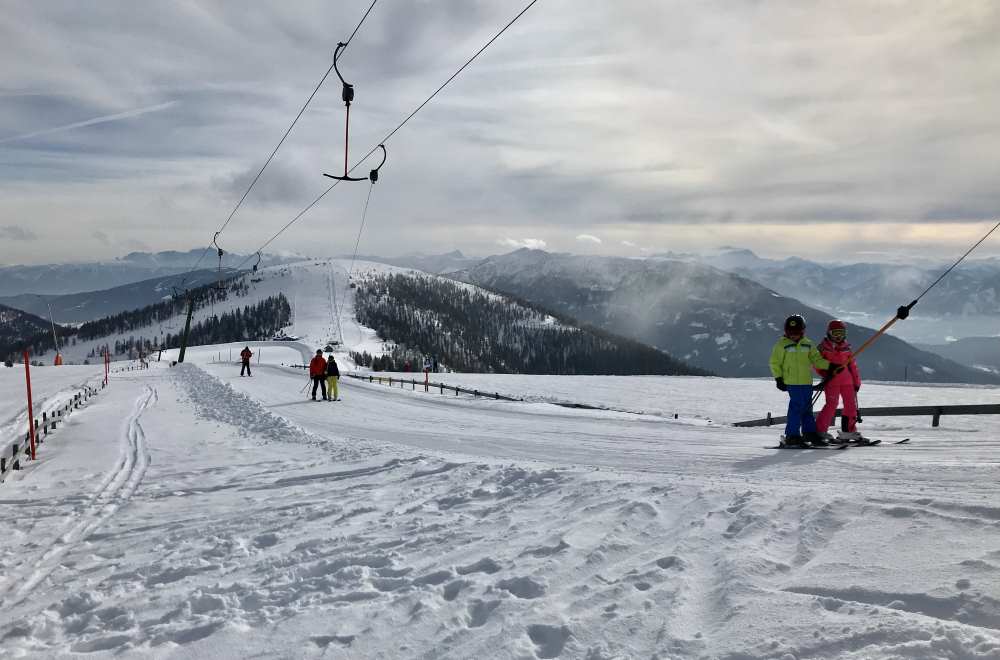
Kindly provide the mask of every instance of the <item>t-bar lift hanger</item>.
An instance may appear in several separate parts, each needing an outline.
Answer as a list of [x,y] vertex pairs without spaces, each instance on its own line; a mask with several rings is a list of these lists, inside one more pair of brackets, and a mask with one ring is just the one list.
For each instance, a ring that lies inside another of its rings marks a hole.
[[385,162],[386,158],[386,151],[384,145],[380,144],[383,154],[382,162],[375,169],[371,170],[368,177],[353,177],[349,175],[348,165],[349,155],[349,132],[350,108],[355,94],[353,85],[345,81],[337,66],[338,59],[343,49],[348,45],[344,42],[339,42],[334,55],[334,69],[342,84],[342,99],[346,105],[345,126],[344,161],[344,172],[342,176],[324,173],[324,176],[340,181],[358,181],[369,180],[373,183],[378,180],[378,171]]

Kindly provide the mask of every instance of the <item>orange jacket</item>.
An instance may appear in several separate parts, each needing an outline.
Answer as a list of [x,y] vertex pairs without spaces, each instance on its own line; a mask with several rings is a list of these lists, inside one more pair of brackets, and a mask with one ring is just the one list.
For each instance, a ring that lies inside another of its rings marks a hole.
[[309,365],[309,372],[311,377],[325,377],[326,371],[326,361],[322,356],[318,355],[313,357]]

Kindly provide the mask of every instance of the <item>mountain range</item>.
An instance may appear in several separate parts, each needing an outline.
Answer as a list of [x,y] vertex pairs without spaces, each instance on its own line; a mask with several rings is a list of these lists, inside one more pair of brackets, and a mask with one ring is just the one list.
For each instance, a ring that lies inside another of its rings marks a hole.
[[[781,334],[782,321],[792,312],[806,316],[811,337],[821,339],[831,315],[748,279],[702,263],[661,258],[646,260],[547,253],[539,250],[522,249],[506,255],[490,257],[452,275],[458,279],[532,302],[608,331],[660,348],[692,365],[725,376],[770,376],[767,361],[771,348]],[[995,375],[974,369],[914,347],[887,334],[864,356],[863,369],[865,376],[880,380],[913,380],[931,382],[1000,383]],[[853,326],[851,339],[856,345],[875,332],[869,328]]]
[[[683,258],[698,261],[735,274],[742,275],[785,295],[805,301],[814,306],[835,314],[857,312],[874,315],[877,319],[891,314],[898,306],[909,303],[945,271],[948,263],[924,262],[908,264],[872,263],[824,264],[795,257],[778,260],[761,258],[749,250],[732,248],[707,255],[661,255],[669,259]],[[925,316],[942,318],[976,316],[1000,317],[1000,258],[964,261],[921,300],[913,313]]]
[[[175,288],[196,288],[216,281],[220,273],[215,270],[199,270],[187,273],[160,276],[103,290],[57,295],[24,294],[0,297],[0,304],[26,311],[44,318],[48,318],[50,308],[53,321],[60,324],[86,322],[153,304],[172,296]],[[235,271],[223,268],[222,277],[230,277]]]

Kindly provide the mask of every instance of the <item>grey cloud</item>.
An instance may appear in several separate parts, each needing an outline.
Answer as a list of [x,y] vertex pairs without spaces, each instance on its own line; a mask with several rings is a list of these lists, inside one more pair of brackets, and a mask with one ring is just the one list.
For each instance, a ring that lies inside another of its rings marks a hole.
[[0,226],[0,238],[7,240],[18,241],[34,241],[38,239],[38,236],[30,230],[20,226],[14,225],[7,225],[5,226]]
[[[538,5],[392,139],[362,244],[372,251],[430,250],[495,243],[496,236],[542,235],[555,249],[570,249],[579,233],[607,237],[602,250],[642,240],[624,230],[657,232],[660,225],[700,224],[725,243],[727,226],[758,222],[795,224],[978,221],[1000,209],[1000,117],[993,111],[1000,103],[1000,5],[986,0],[947,4],[924,0],[872,10],[868,2],[588,3],[548,0]],[[0,146],[0,215],[39,218],[33,229],[44,239],[74,228],[80,204],[94,217],[117,216],[116,245],[155,234],[158,248],[204,245],[231,210],[326,68],[337,40],[346,38],[369,1],[256,2],[252,8],[195,1],[142,7],[122,1],[82,5],[13,0],[0,27],[0,54],[9,73],[0,85],[0,137],[32,135]],[[377,142],[520,8],[483,0],[437,2],[378,4],[344,56],[342,70],[357,92],[351,123],[351,161]],[[344,108],[332,73],[231,225],[231,249],[252,250],[317,196],[342,161]],[[341,185],[281,238],[275,249],[316,249],[311,229],[325,226],[330,251],[353,239],[366,187]],[[467,227],[491,227],[496,231],[473,238]],[[163,109],[128,117],[137,108]]]

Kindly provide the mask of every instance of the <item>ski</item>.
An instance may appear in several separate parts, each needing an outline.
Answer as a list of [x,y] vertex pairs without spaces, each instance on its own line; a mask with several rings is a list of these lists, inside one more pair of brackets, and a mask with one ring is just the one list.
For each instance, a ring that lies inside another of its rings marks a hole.
[[[881,439],[872,440],[864,439],[860,442],[851,442],[850,444],[854,446],[860,447],[871,446],[876,446],[883,443]],[[907,438],[900,440],[887,443],[888,444],[893,444],[897,445],[906,444],[910,442],[911,438]]]
[[835,450],[833,451],[845,450],[852,445],[847,444],[839,445],[816,446],[806,445],[786,445],[780,444],[776,446],[767,446],[766,449],[780,449],[803,450]]

